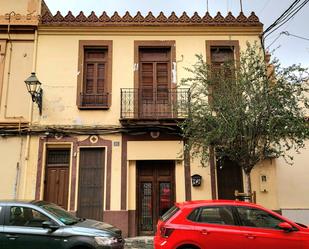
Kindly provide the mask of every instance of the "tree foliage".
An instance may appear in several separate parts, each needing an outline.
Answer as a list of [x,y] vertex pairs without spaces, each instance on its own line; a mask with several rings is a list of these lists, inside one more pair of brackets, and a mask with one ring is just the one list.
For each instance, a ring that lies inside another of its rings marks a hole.
[[308,90],[308,70],[298,65],[293,65],[289,67],[282,67],[277,61],[273,61],[270,65],[266,63],[262,52],[257,44],[247,44],[246,50],[241,53],[240,60],[235,63],[227,63],[215,69],[205,62],[201,55],[197,55],[197,63],[191,68],[187,68],[192,76],[182,80],[182,84],[190,86],[189,117],[181,126],[188,143],[188,149],[201,156],[203,162],[207,161],[209,156],[209,149],[212,145],[215,149],[217,158],[227,157],[231,160],[237,162],[248,176],[256,164],[269,157],[283,157],[290,162],[293,158],[289,155],[293,148],[297,151],[304,147],[304,141],[309,137],[308,124],[305,117],[309,104],[306,94]]

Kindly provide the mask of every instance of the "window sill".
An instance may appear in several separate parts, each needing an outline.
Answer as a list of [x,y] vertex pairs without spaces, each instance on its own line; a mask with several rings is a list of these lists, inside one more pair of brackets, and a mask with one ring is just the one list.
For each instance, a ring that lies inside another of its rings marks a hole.
[[86,105],[88,106],[78,106],[78,109],[81,110],[107,110],[111,107],[110,106],[100,105],[96,105],[92,106]]

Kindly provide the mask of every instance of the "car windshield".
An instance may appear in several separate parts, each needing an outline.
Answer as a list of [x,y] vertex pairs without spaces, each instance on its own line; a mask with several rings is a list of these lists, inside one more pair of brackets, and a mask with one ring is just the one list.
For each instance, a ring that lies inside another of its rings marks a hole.
[[71,225],[79,222],[81,220],[67,211],[56,205],[52,204],[46,204],[41,206],[44,210],[55,216],[62,222],[67,225]]

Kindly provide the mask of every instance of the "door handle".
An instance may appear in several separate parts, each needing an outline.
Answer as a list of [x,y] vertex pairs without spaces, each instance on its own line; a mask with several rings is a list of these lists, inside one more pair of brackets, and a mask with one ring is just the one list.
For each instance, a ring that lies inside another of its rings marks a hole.
[[5,235],[6,238],[10,240],[15,240],[19,238],[19,236],[10,234]]
[[245,235],[247,238],[252,240],[256,238],[256,236],[252,234],[245,234]]
[[209,233],[206,229],[202,229],[200,232],[202,233],[200,234],[207,235]]

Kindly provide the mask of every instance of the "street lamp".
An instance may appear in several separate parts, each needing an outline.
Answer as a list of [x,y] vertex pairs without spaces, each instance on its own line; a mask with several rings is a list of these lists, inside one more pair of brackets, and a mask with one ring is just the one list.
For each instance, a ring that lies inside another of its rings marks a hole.
[[37,78],[35,74],[35,72],[32,72],[30,77],[28,77],[25,81],[25,82],[27,89],[31,96],[33,102],[37,103],[39,110],[40,116],[42,113],[42,99],[43,91],[41,87],[41,83]]

